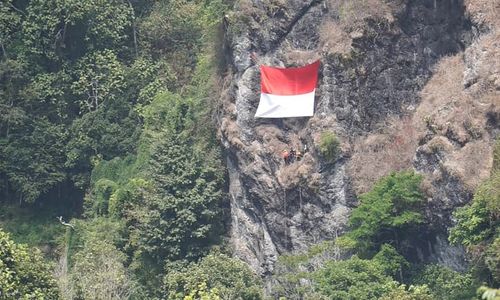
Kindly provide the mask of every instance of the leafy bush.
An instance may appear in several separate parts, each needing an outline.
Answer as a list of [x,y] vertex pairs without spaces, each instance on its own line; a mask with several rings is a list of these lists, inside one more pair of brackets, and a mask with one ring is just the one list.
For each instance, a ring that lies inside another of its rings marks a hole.
[[496,141],[493,153],[493,168],[492,172],[494,173],[498,171],[499,173],[500,171],[500,139],[499,137]]
[[120,251],[112,244],[108,243],[104,240],[94,239],[86,240],[82,249],[73,256],[73,265],[71,269],[70,281],[74,292],[72,299],[127,299],[132,295],[136,284],[125,267],[126,255]]
[[133,205],[136,205],[138,201],[142,198],[143,194],[146,189],[150,188],[150,183],[144,179],[140,178],[132,178],[124,185],[118,188],[111,196],[109,200],[109,204],[108,211],[110,216],[117,217],[123,217],[127,211],[131,209]]
[[21,244],[16,244],[11,240],[9,235],[0,229],[0,299],[18,299],[22,300],[35,299],[39,300],[48,299],[59,299],[59,293],[55,281],[52,276],[50,268],[44,261],[39,251],[35,249],[30,249],[26,246]]
[[500,237],[498,237],[494,239],[494,240],[487,248],[485,252],[484,258],[486,266],[490,273],[492,274],[493,278],[496,282],[500,282]]
[[426,284],[430,289],[434,299],[452,300],[459,299],[471,299],[475,294],[476,284],[471,274],[466,273],[464,274],[454,271],[446,267],[437,265],[429,265],[424,268],[423,271],[416,275],[413,281],[414,284]]
[[124,223],[115,219],[104,217],[99,217],[85,220],[72,220],[73,229],[68,229],[65,245],[65,250],[61,258],[62,264],[59,265],[59,284],[63,299],[127,299],[136,292],[138,285],[131,273],[127,268],[127,256],[122,250],[125,243],[124,239],[126,235]]
[[500,257],[499,252],[500,214],[500,172],[497,171],[492,174],[491,178],[482,184],[476,191],[472,203],[456,210],[453,214],[456,221],[455,226],[451,228],[449,238],[450,242],[466,246],[469,254],[474,262],[474,267],[478,273],[478,276],[492,284],[500,282]]
[[380,299],[381,300],[433,300],[438,298],[434,298],[429,289],[426,285],[419,286],[415,286],[411,285],[407,288],[404,284],[382,296]]
[[326,264],[325,267],[317,271],[313,276],[316,290],[332,299],[375,299],[380,297],[392,290],[396,284],[391,277],[385,274],[384,269],[376,260],[364,260],[355,256],[345,261],[332,261]]
[[92,196],[85,199],[85,212],[87,216],[102,216],[108,214],[108,207],[110,198],[113,193],[117,190],[118,186],[114,181],[106,179],[101,179],[97,181],[92,191]]
[[144,198],[132,208],[131,216],[133,221],[132,234],[139,236],[137,245],[145,252],[161,260],[166,258],[173,259],[188,257],[195,258],[205,251],[205,247],[220,231],[220,206],[222,199],[222,182],[224,174],[220,164],[218,149],[212,149],[210,144],[197,144],[205,142],[202,136],[195,143],[193,133],[196,117],[194,109],[195,102],[188,99],[183,99],[177,95],[166,93],[158,96],[151,105],[157,109],[146,110],[146,114],[151,115],[163,123],[162,131],[153,133],[157,139],[149,150],[150,156],[145,172],[151,183],[150,188],[145,190]]
[[473,246],[478,244],[487,239],[491,238],[494,233],[494,228],[491,226],[490,213],[486,203],[485,198],[477,196],[474,199],[472,203],[456,210],[453,215],[457,222],[455,226],[450,231],[449,241],[456,244],[459,243],[468,246]]
[[178,299],[183,300],[187,296],[200,289],[200,286],[205,286],[204,290],[217,291],[217,295],[222,299],[247,300],[257,300],[263,298],[260,279],[249,268],[245,263],[239,260],[220,253],[212,253],[203,258],[197,263],[193,263],[179,270],[169,271],[164,279],[165,286],[168,299]]
[[395,248],[387,244],[381,245],[381,249],[373,258],[373,260],[379,262],[382,267],[383,267],[386,274],[395,278],[399,276],[399,280],[403,280],[402,275],[403,270],[408,268],[410,266],[406,259],[399,254],[395,249]]
[[479,298],[483,300],[498,300],[500,297],[500,289],[490,288],[485,286],[481,286],[477,291],[477,296],[478,300]]
[[378,251],[380,245],[387,243],[393,245],[399,253],[403,253],[403,241],[412,238],[412,231],[424,222],[423,212],[424,202],[424,198],[420,188],[420,184],[422,180],[422,176],[410,171],[393,173],[383,178],[376,183],[371,191],[360,196],[360,205],[352,211],[349,223],[352,230],[345,235],[342,239],[350,239],[354,241],[357,249],[366,254]]
[[320,137],[320,139],[319,150],[321,154],[327,161],[331,162],[335,161],[338,157],[340,153],[340,143],[337,137],[334,133],[330,132],[323,132]]

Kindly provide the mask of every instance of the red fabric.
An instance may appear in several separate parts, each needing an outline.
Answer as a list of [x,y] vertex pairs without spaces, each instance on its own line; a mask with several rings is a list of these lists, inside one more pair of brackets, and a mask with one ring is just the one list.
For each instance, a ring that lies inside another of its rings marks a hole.
[[304,67],[290,68],[278,68],[266,66],[260,66],[261,74],[261,89],[262,93],[277,95],[298,95],[312,92],[316,87],[320,62],[318,61]]

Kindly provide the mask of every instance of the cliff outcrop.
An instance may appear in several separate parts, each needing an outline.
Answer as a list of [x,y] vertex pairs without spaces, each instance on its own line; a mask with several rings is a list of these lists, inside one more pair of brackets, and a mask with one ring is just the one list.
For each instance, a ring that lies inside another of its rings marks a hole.
[[[357,195],[369,190],[374,181],[392,171],[413,168],[425,176],[424,188],[428,197],[429,217],[435,224],[436,232],[446,233],[452,209],[469,201],[477,184],[489,175],[492,161],[492,143],[499,133],[500,97],[500,41],[495,16],[500,11],[499,5],[488,1],[463,2],[459,0],[389,1],[376,0],[360,1],[330,0],[289,1],[275,0],[264,1],[240,0],[235,3],[233,12],[226,16],[225,38],[227,55],[230,62],[222,88],[220,107],[220,138],[226,150],[231,210],[231,244],[236,254],[262,275],[270,274],[279,254],[291,251],[300,251],[317,242],[334,238],[345,231],[350,211],[357,203]],[[259,64],[285,67],[304,64],[321,59],[320,77],[317,91],[315,116],[311,118],[277,119],[254,119],[260,94]],[[429,249],[422,257],[460,268],[460,250],[450,246],[437,233],[424,248]],[[339,142],[338,156],[328,159],[318,150],[324,132],[334,133]],[[309,149],[301,160],[286,166],[279,155],[284,148]]]

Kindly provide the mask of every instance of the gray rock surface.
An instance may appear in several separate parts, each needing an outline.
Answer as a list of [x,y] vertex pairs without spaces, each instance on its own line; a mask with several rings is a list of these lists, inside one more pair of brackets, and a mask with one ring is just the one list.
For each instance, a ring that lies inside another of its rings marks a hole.
[[[367,19],[363,28],[351,31],[352,49],[348,54],[331,53],[323,50],[319,31],[325,21],[338,19],[341,12],[335,10],[332,1],[302,0],[278,1],[236,1],[234,14],[230,19],[226,34],[231,56],[231,83],[229,89],[224,91],[220,127],[221,140],[226,149],[231,209],[231,242],[236,254],[263,276],[270,274],[279,255],[286,252],[304,250],[310,245],[326,239],[331,239],[345,230],[350,211],[358,202],[345,166],[350,158],[349,142],[358,136],[378,131],[389,116],[399,116],[411,113],[420,100],[419,93],[432,74],[433,67],[440,58],[461,51],[472,42],[471,24],[464,16],[462,0],[444,0],[400,1],[392,6],[394,19]],[[290,119],[255,119],[254,115],[258,104],[260,90],[258,65],[289,66],[301,61],[310,62],[321,58],[320,82],[317,92],[315,117]],[[443,182],[433,184],[438,187],[435,197],[449,203],[447,209],[435,211],[447,218],[452,207],[470,200],[471,194],[464,189],[462,183],[453,176],[444,177]],[[334,131],[342,139],[342,153],[333,164],[326,162],[317,151],[319,135],[324,130]],[[421,172],[432,173],[444,158],[418,150],[415,157],[415,169]],[[279,156],[283,148],[292,146],[301,149],[306,144],[309,150],[303,160],[286,167]],[[436,243],[434,260],[446,263],[446,253],[456,254],[460,249],[448,248],[445,239],[441,238]],[[474,71],[472,66],[464,84],[474,82]],[[301,53],[300,59],[291,59],[291,53]],[[455,259],[449,265],[460,265]]]

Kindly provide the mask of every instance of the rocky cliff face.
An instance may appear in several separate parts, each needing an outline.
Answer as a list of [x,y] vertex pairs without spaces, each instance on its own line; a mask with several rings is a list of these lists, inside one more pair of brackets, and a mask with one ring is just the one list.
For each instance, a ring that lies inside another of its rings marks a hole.
[[[466,16],[466,8],[461,0],[385,1],[299,0],[238,0],[235,5],[234,12],[227,16],[226,39],[231,68],[228,72],[221,101],[220,137],[226,150],[231,208],[231,242],[236,254],[264,276],[270,273],[279,254],[290,251],[299,251],[322,240],[334,238],[345,230],[350,211],[357,203],[357,195],[368,190],[375,180],[391,171],[412,168],[426,175],[425,188],[429,198],[429,217],[443,228],[449,223],[450,210],[468,201],[481,178],[488,176],[491,165],[491,143],[498,133],[499,97],[500,81],[498,64],[493,66],[487,61],[499,61],[497,30],[488,18],[479,19],[481,9]],[[305,64],[317,59],[322,63],[314,117],[289,119],[255,119],[254,115],[259,101],[259,64],[284,67]],[[341,152],[333,163],[323,158],[317,148],[322,132],[334,132],[341,142]],[[433,259],[460,268],[460,262],[448,260],[458,252],[438,236],[423,259]],[[286,166],[279,157],[284,148],[303,149],[305,145],[309,150],[301,161]]]

